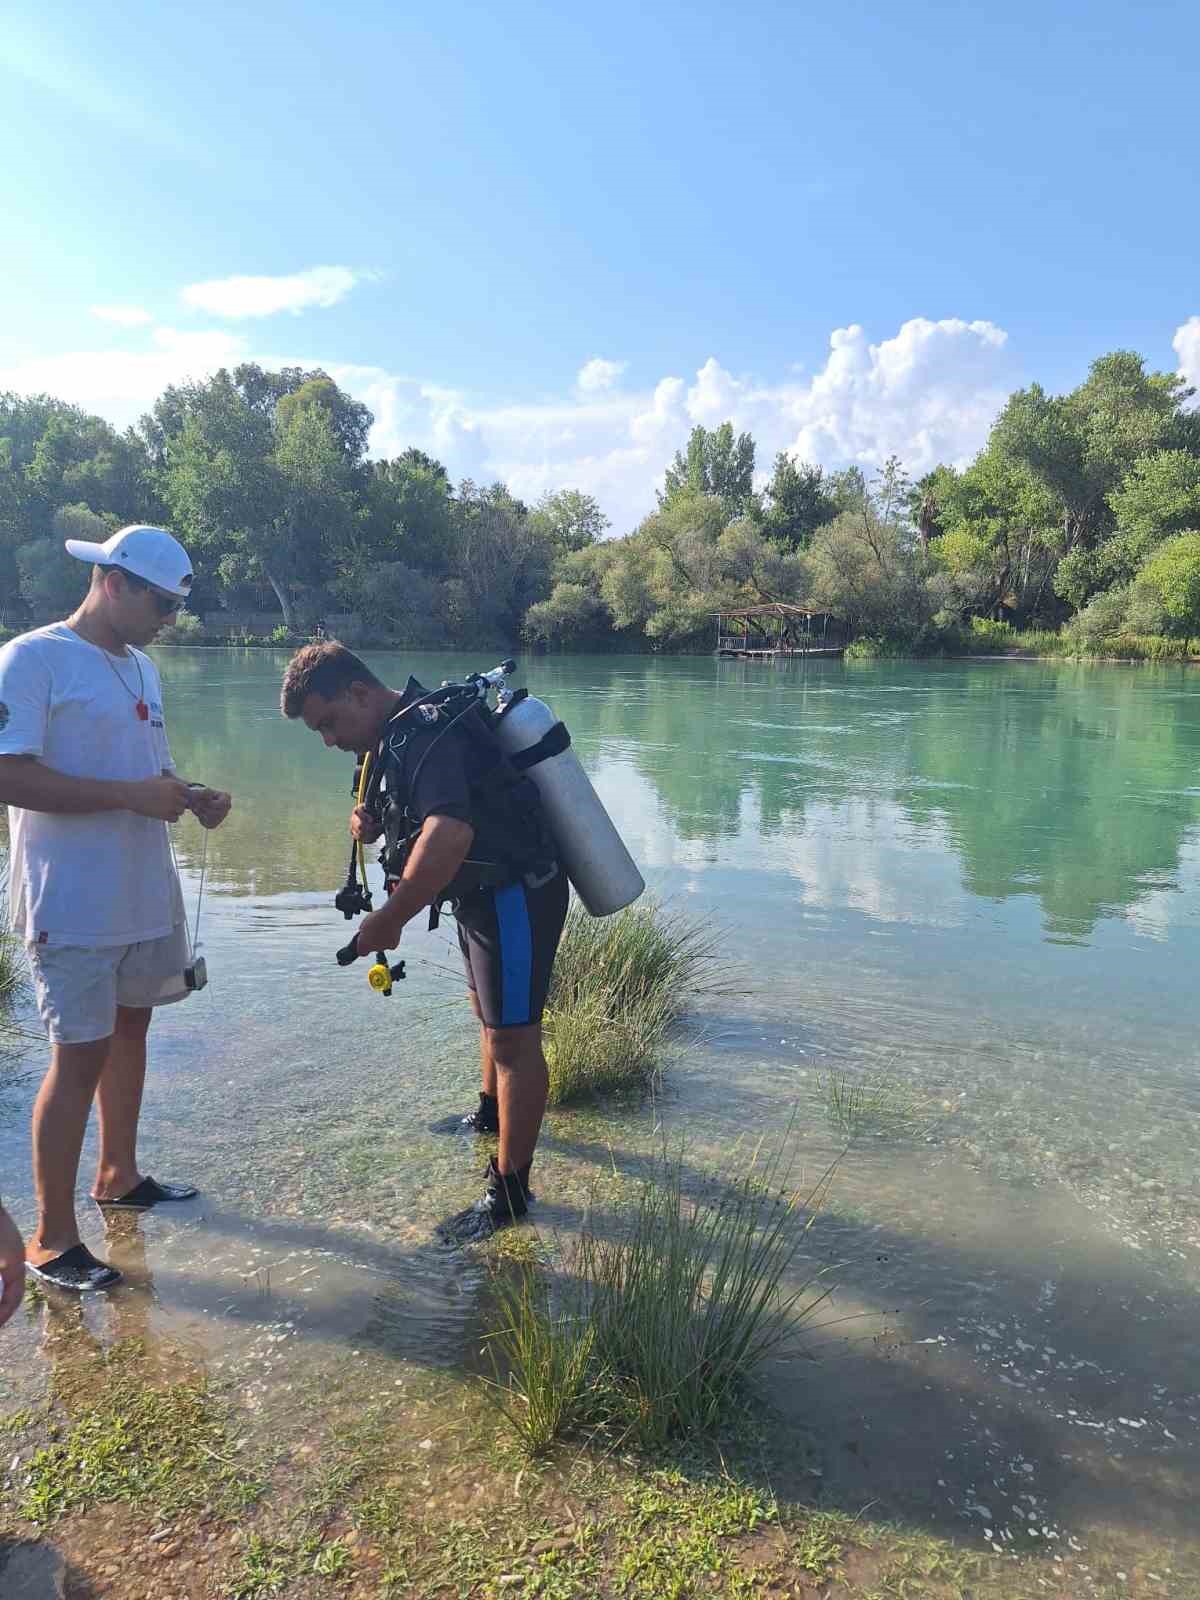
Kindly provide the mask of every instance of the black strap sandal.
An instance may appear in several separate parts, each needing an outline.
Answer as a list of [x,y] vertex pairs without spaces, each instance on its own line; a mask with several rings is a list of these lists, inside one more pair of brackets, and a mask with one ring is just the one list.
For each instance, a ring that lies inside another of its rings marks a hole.
[[183,1202],[197,1197],[198,1191],[195,1187],[162,1183],[151,1177],[146,1177],[132,1190],[123,1196],[115,1199],[96,1199],[97,1205],[109,1208],[148,1209],[162,1202]]
[[27,1259],[27,1270],[43,1281],[62,1289],[79,1293],[108,1289],[121,1281],[122,1275],[119,1270],[98,1260],[85,1245],[81,1243],[40,1266]]

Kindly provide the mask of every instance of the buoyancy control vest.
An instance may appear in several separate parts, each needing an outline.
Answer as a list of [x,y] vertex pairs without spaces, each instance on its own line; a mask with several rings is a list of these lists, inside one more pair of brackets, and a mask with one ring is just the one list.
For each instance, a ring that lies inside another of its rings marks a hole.
[[385,830],[380,859],[388,888],[402,876],[409,853],[425,822],[413,805],[417,782],[427,759],[436,759],[441,740],[454,740],[459,746],[468,785],[470,820],[474,835],[468,855],[455,875],[435,896],[432,908],[453,904],[486,887],[502,887],[522,880],[532,887],[550,880],[560,868],[558,849],[547,824],[537,786],[511,764],[491,727],[492,715],[482,703],[450,699],[432,705],[423,699],[428,692],[410,676],[403,695],[404,703],[385,729],[373,761],[372,778],[365,804]]

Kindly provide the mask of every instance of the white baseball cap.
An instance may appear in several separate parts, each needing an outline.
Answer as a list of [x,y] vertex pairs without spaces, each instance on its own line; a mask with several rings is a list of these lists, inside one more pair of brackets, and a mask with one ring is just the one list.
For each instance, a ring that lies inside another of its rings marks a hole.
[[165,529],[144,525],[131,525],[119,530],[103,543],[71,539],[65,540],[65,548],[70,555],[82,561],[129,572],[164,592],[184,598],[189,595],[193,580],[192,566],[186,551],[176,538]]

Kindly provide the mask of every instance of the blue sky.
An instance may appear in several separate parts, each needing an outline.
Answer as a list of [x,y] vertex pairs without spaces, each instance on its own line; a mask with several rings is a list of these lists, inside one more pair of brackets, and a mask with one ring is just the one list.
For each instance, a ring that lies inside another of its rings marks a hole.
[[1056,389],[1078,382],[1092,356],[1122,345],[1200,377],[1200,226],[1195,125],[1200,9],[1195,3],[911,3],[573,6],[542,4],[209,4],[197,11],[127,1],[121,7],[19,6],[0,30],[0,123],[7,152],[0,226],[0,387],[48,389],[126,423],[167,383],[243,358],[321,363],[377,410],[376,451],[417,443],[438,450],[456,475],[507,476],[529,496],[569,482],[596,492],[621,532],[651,503],[653,483],[692,423],[731,417],[758,437],[762,466],[779,447],[837,464],[900,453],[914,469],[972,452],[1006,390],[1033,377]]

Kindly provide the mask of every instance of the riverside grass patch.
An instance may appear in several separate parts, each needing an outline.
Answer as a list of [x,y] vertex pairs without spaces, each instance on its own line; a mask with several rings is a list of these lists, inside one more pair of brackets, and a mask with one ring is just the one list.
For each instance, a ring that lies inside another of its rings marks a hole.
[[731,1179],[696,1181],[681,1156],[663,1157],[656,1172],[642,1184],[629,1211],[603,1230],[590,1213],[558,1276],[547,1276],[531,1263],[498,1268],[494,1277],[501,1324],[487,1340],[494,1372],[485,1387],[527,1457],[538,1456],[566,1437],[594,1431],[648,1452],[661,1451],[674,1439],[713,1436],[736,1413],[753,1375],[767,1356],[797,1335],[832,1292],[828,1267],[795,1273],[799,1251],[824,1202],[833,1169],[804,1196],[787,1183],[780,1155],[764,1158],[760,1148]]
[[47,1526],[71,1512],[114,1502],[152,1508],[166,1515],[203,1506],[231,1518],[254,1502],[262,1488],[237,1459],[222,1409],[202,1380],[155,1384],[142,1372],[140,1346],[117,1347],[95,1365],[95,1386],[82,1387],[73,1398],[65,1422],[54,1427],[59,1436],[36,1451],[30,1459],[17,1494],[19,1515],[38,1526]]
[[544,1022],[545,1050],[550,1072],[550,1105],[566,1104],[592,1094],[649,1087],[660,1070],[670,1046],[669,1035],[696,999],[720,992],[723,986],[718,966],[721,935],[698,918],[665,909],[654,901],[645,901],[604,919],[591,918],[577,902],[570,909],[556,961]]

